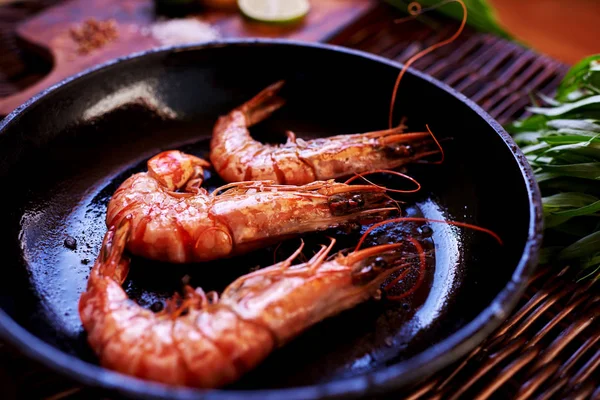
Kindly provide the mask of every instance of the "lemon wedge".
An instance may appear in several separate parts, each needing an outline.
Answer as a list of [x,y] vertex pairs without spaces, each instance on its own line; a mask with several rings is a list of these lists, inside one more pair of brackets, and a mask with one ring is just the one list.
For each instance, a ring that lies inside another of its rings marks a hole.
[[305,17],[310,10],[310,4],[308,0],[238,0],[238,6],[243,15],[251,19],[262,22],[282,24],[283,23],[292,23],[297,22]]

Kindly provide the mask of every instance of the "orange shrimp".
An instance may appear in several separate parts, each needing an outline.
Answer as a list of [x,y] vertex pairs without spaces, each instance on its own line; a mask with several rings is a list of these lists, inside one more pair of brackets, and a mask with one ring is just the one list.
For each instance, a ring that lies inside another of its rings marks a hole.
[[220,117],[214,128],[211,143],[210,159],[217,173],[227,182],[233,182],[253,180],[271,180],[281,184],[301,185],[318,180],[334,179],[372,170],[391,169],[419,160],[427,156],[440,153],[441,147],[431,132],[403,133],[404,126],[386,130],[359,134],[341,135],[310,140],[302,140],[289,131],[287,143],[280,145],[263,144],[253,139],[250,134],[249,128],[267,118],[284,104],[284,100],[276,95],[285,82],[281,81],[270,86],[246,103],[224,116]]
[[199,288],[195,290],[186,285],[184,298],[175,307],[176,297],[163,312],[157,313],[143,308],[128,298],[122,286],[129,269],[129,260],[123,253],[133,226],[132,217],[122,219],[118,227],[111,227],[105,237],[101,250],[90,275],[86,292],[80,297],[79,312],[83,325],[88,334],[87,340],[104,367],[144,379],[170,384],[207,388],[215,388],[233,382],[260,363],[275,349],[287,343],[317,322],[337,314],[371,298],[379,298],[381,284],[402,265],[402,244],[386,244],[343,255],[328,256],[334,244],[334,238],[306,263],[291,265],[295,258],[301,253],[303,245],[285,261],[240,277],[227,287],[219,299],[214,291],[207,295]]
[[397,209],[385,193],[385,188],[369,185],[351,185],[329,181],[317,181],[303,186],[279,185],[266,181],[243,182],[227,185],[210,194],[201,187],[204,171],[209,165],[205,160],[177,151],[165,151],[147,161],[148,171],[131,176],[116,190],[108,205],[106,222],[108,226],[119,224],[128,215],[132,216],[132,231],[127,246],[131,253],[154,260],[177,263],[200,262],[237,255],[266,246],[296,235],[380,218]]

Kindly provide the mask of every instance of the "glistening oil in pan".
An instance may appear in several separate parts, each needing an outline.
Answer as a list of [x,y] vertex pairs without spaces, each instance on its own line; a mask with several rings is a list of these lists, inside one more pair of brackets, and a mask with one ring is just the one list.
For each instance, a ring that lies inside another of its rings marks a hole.
[[[420,289],[413,295],[399,302],[387,301],[385,296],[379,301],[370,301],[318,324],[281,349],[275,351],[265,362],[234,385],[239,388],[285,386],[322,381],[336,377],[356,375],[408,356],[427,346],[427,337],[443,314],[450,293],[458,282],[456,267],[460,261],[459,237],[455,229],[439,224],[396,223],[376,230],[364,245],[402,241],[409,235],[419,240],[428,252],[426,278]],[[77,304],[106,229],[104,221],[107,202],[118,185],[131,174],[145,169],[145,157],[138,157],[136,161],[127,163],[113,154],[113,168],[94,170],[92,162],[89,168],[76,174],[81,180],[70,178],[54,187],[69,185],[69,196],[56,195],[49,201],[64,203],[62,208],[40,203],[36,210],[29,210],[23,220],[23,229],[28,232],[24,247],[32,280],[40,296],[44,317],[56,328],[56,345],[81,357],[95,360],[89,353],[77,311]],[[201,286],[206,290],[221,290],[239,276],[259,266],[267,266],[289,255],[299,244],[299,238],[287,241],[277,249],[270,247],[245,256],[207,263],[175,267],[134,257],[126,286],[127,293],[142,306],[159,310],[167,298],[181,288],[184,279],[194,286]],[[327,242],[326,235],[334,235],[338,240],[336,250],[353,247],[367,227],[352,230],[338,230],[305,236],[307,256],[320,245]],[[444,213],[434,200],[426,197],[404,207],[405,215],[444,219]],[[206,157],[208,142],[203,141],[180,147],[183,151]],[[208,172],[205,186],[210,189],[222,185],[219,178]],[[76,244],[64,242],[69,238],[75,239]]]

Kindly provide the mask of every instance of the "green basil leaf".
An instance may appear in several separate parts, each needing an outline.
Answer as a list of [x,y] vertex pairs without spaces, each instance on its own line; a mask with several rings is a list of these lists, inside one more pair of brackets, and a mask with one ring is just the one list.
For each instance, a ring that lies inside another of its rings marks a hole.
[[563,260],[575,259],[580,258],[584,258],[593,256],[599,251],[600,247],[600,230],[586,236],[565,248],[558,255],[558,259]]
[[533,113],[553,117],[563,115],[574,111],[579,110],[585,107],[591,109],[596,108],[600,111],[600,95],[597,95],[586,98],[570,103],[566,103],[559,106],[546,108],[542,107],[529,107],[527,110]]
[[545,165],[541,167],[545,172],[564,175],[567,176],[577,177],[589,179],[600,179],[600,162],[593,163],[568,164],[564,165]]
[[558,130],[561,129],[565,129],[580,130],[600,133],[600,125],[596,124],[594,120],[581,120],[559,119],[547,121],[547,127]]
[[[467,23],[475,28],[479,30],[490,32],[505,38],[511,38],[510,34],[500,26],[494,10],[486,0],[463,0],[468,11],[468,18]],[[463,9],[457,4],[449,4],[438,9],[439,12],[455,19],[462,20],[463,16]],[[404,12],[407,12],[408,2],[401,0],[385,0],[389,3]],[[424,8],[437,5],[441,2],[438,0],[419,0],[419,2]]]
[[516,133],[530,131],[536,131],[544,129],[546,127],[546,123],[549,119],[544,115],[534,115],[522,120],[514,122],[505,126],[506,130],[511,133]]
[[543,197],[543,202],[544,208],[548,207],[555,208],[578,208],[586,206],[599,200],[597,197],[583,193],[573,192],[565,192]]

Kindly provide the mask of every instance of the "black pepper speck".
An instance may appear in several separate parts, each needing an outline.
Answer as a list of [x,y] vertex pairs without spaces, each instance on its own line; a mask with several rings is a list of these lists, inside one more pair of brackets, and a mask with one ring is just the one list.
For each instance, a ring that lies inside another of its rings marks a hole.
[[150,308],[153,312],[159,312],[163,310],[163,303],[159,301],[157,301],[152,304]]
[[76,239],[70,236],[69,236],[65,239],[64,244],[64,246],[72,250],[75,250],[77,246],[77,242]]

